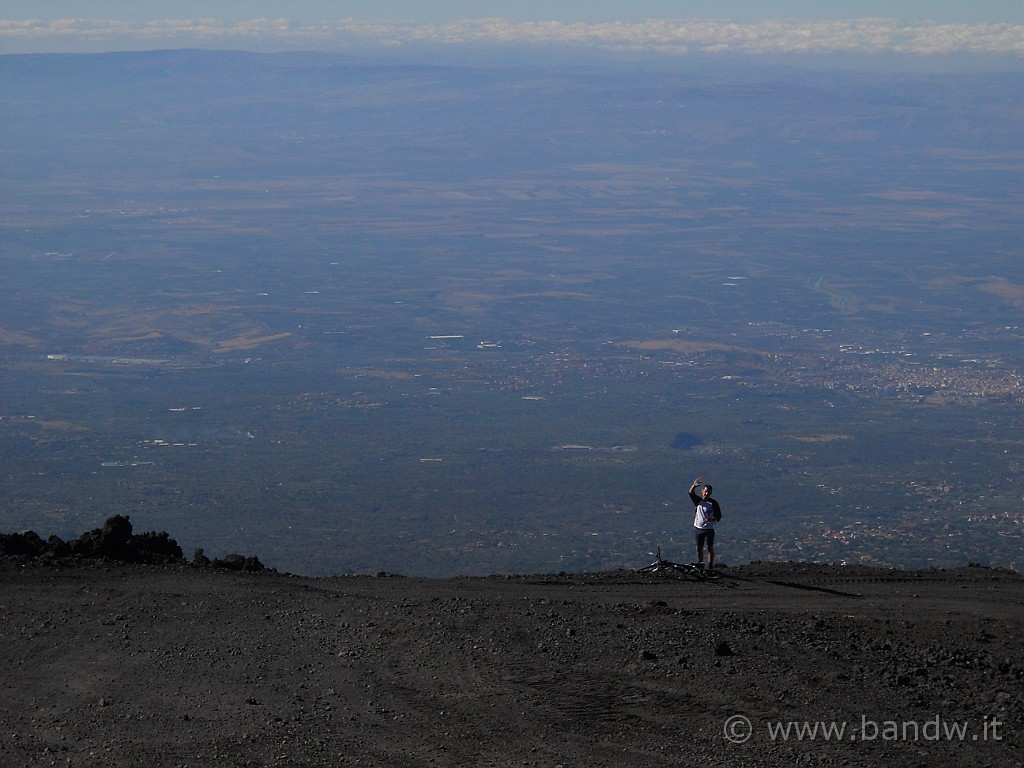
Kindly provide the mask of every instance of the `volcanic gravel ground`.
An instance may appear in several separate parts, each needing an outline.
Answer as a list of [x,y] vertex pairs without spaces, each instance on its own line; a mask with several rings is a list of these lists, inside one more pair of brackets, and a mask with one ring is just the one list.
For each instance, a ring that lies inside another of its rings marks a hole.
[[[68,565],[9,559],[0,564],[0,766],[702,766],[1024,766],[1024,580],[1016,574],[982,568],[917,572],[789,564],[761,564],[729,569],[716,581],[683,580],[630,572],[426,580],[396,577],[301,578],[283,574],[227,572],[186,566]],[[842,730],[796,733],[804,724]],[[772,730],[793,722],[787,739]]]

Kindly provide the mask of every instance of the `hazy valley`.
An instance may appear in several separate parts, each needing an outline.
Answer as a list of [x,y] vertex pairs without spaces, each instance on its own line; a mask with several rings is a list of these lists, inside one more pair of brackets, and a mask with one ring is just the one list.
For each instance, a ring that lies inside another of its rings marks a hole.
[[184,548],[256,552],[267,565],[308,575],[385,570],[423,575],[604,569],[642,565],[658,545],[681,558],[690,551],[687,486],[697,473],[714,483],[725,511],[720,552],[725,561],[792,559],[922,567],[983,563],[1020,569],[1022,346],[1022,86],[1013,75],[882,75],[701,64],[670,67],[515,68],[399,66],[331,56],[186,52],[1,57],[0,202],[0,456],[0,529],[70,534],[127,513],[138,530],[172,530]]

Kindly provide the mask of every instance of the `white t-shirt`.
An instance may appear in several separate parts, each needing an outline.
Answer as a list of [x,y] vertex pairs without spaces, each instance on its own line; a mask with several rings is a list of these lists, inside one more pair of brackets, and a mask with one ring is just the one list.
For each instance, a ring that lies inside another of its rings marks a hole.
[[701,500],[695,509],[694,527],[703,530],[714,529],[716,522],[714,515],[714,507],[710,500]]

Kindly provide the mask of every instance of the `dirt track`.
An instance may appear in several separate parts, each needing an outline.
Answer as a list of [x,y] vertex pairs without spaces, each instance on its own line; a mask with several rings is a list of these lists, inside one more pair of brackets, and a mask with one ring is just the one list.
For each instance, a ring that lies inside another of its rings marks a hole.
[[[233,573],[184,566],[42,565],[10,560],[0,565],[0,766],[659,766],[778,766],[787,765],[1011,766],[1024,764],[1024,581],[1018,575],[979,568],[913,573],[775,564],[732,569],[716,582],[680,581],[631,573],[423,580],[394,577],[299,578],[275,573]],[[806,722],[846,729],[801,739],[768,733],[778,724]]]

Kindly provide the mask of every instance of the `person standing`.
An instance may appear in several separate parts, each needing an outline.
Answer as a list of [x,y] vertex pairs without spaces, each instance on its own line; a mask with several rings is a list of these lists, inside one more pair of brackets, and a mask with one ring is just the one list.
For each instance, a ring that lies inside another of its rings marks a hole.
[[704,548],[706,544],[708,555],[708,569],[714,569],[714,549],[715,527],[722,517],[720,505],[711,495],[713,490],[711,484],[704,484],[701,488],[699,496],[697,490],[703,482],[703,477],[696,477],[689,489],[690,500],[695,504],[695,513],[694,524],[698,567],[703,567],[704,559]]

